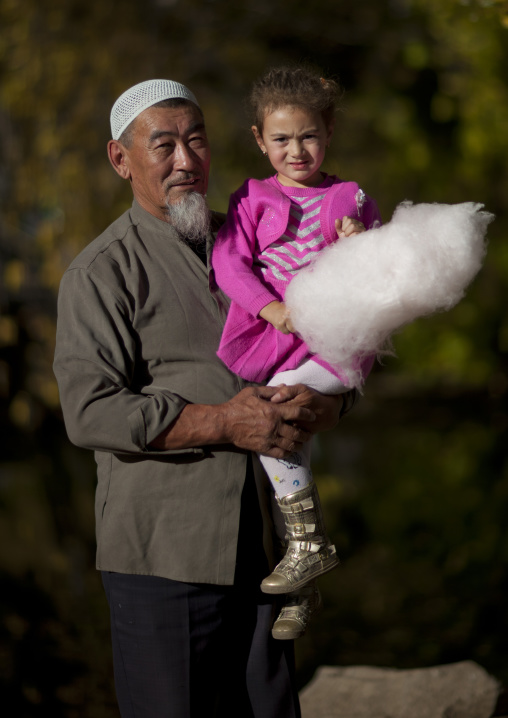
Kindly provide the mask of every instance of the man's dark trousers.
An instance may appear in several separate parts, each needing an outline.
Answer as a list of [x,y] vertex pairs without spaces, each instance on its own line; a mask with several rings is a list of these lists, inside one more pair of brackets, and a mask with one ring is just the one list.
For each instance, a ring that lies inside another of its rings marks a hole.
[[261,525],[252,479],[252,473],[248,472],[242,503],[242,513],[235,586],[220,586],[184,583],[157,577],[103,572],[103,581],[110,606],[116,690],[122,718],[230,718],[300,718],[300,712],[294,676],[293,644],[289,641],[275,641],[269,632],[274,619],[273,601],[259,590],[260,581],[268,572],[267,562],[259,540]]

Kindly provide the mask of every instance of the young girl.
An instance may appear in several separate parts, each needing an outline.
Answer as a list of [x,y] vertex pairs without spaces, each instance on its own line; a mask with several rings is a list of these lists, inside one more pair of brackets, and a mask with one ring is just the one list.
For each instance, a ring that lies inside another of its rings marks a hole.
[[[254,85],[251,96],[255,119],[252,129],[257,143],[275,171],[275,175],[264,180],[249,179],[231,197],[227,219],[217,238],[212,258],[216,281],[232,301],[218,353],[230,369],[248,381],[277,385],[302,383],[324,394],[336,395],[348,390],[343,376],[317,355],[312,355],[303,340],[295,334],[284,301],[286,289],[297,271],[310,263],[319,251],[340,238],[357,234],[380,222],[376,204],[357,185],[326,174],[320,169],[334,130],[334,114],[339,92],[338,85],[306,70],[281,68],[271,71]],[[275,490],[277,501],[286,522],[287,554],[260,586],[266,594],[292,593],[291,605],[280,618],[276,637],[296,637],[303,632],[308,615],[317,602],[316,589],[308,586],[316,577],[329,571],[339,564],[334,547],[326,534],[318,493],[310,470],[310,443],[284,460],[259,456]],[[366,362],[365,374],[372,363]]]

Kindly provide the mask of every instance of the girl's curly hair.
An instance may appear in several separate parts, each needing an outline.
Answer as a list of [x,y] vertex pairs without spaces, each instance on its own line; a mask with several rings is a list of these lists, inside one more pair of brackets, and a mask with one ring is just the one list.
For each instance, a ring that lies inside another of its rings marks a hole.
[[286,106],[308,108],[321,114],[326,125],[332,122],[336,107],[343,91],[335,80],[322,78],[317,72],[304,68],[278,67],[270,70],[261,78],[254,83],[249,99],[250,105],[254,115],[254,124],[262,134],[264,118],[267,114]]

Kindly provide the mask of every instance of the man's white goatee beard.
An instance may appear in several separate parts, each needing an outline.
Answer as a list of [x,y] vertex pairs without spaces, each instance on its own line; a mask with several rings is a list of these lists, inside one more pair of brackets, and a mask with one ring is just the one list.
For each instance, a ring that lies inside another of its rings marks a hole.
[[196,192],[192,192],[183,196],[180,201],[174,204],[168,204],[169,219],[171,224],[186,243],[198,245],[204,243],[210,227],[210,218],[211,214],[204,196]]

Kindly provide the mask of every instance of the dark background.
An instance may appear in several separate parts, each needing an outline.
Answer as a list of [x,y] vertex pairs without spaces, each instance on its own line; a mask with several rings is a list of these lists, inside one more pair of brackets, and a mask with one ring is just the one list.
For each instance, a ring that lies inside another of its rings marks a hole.
[[206,115],[213,152],[210,204],[225,211],[229,194],[248,176],[264,177],[270,172],[252,140],[243,101],[252,80],[272,64],[307,62],[340,79],[346,91],[325,170],[356,181],[376,200],[386,221],[399,202],[481,202],[498,217],[489,230],[488,260],[464,299],[452,312],[414,323],[395,339],[397,358],[390,358],[370,376],[362,403],[333,431],[319,437],[315,467],[329,527],[343,561],[343,568],[322,580],[326,608],[297,646],[299,679],[302,686],[320,664],[420,667],[472,658],[508,685],[507,624],[507,512],[508,262],[506,202],[508,187],[508,2],[491,0],[242,0],[0,0],[0,688],[3,715],[16,717],[109,718],[117,715],[112,682],[107,607],[94,565],[93,456],[70,445],[66,439],[52,370],[56,294],[61,274],[77,252],[130,204],[129,189],[115,176],[105,157],[110,106],[119,94],[137,81],[166,76],[191,86]]

